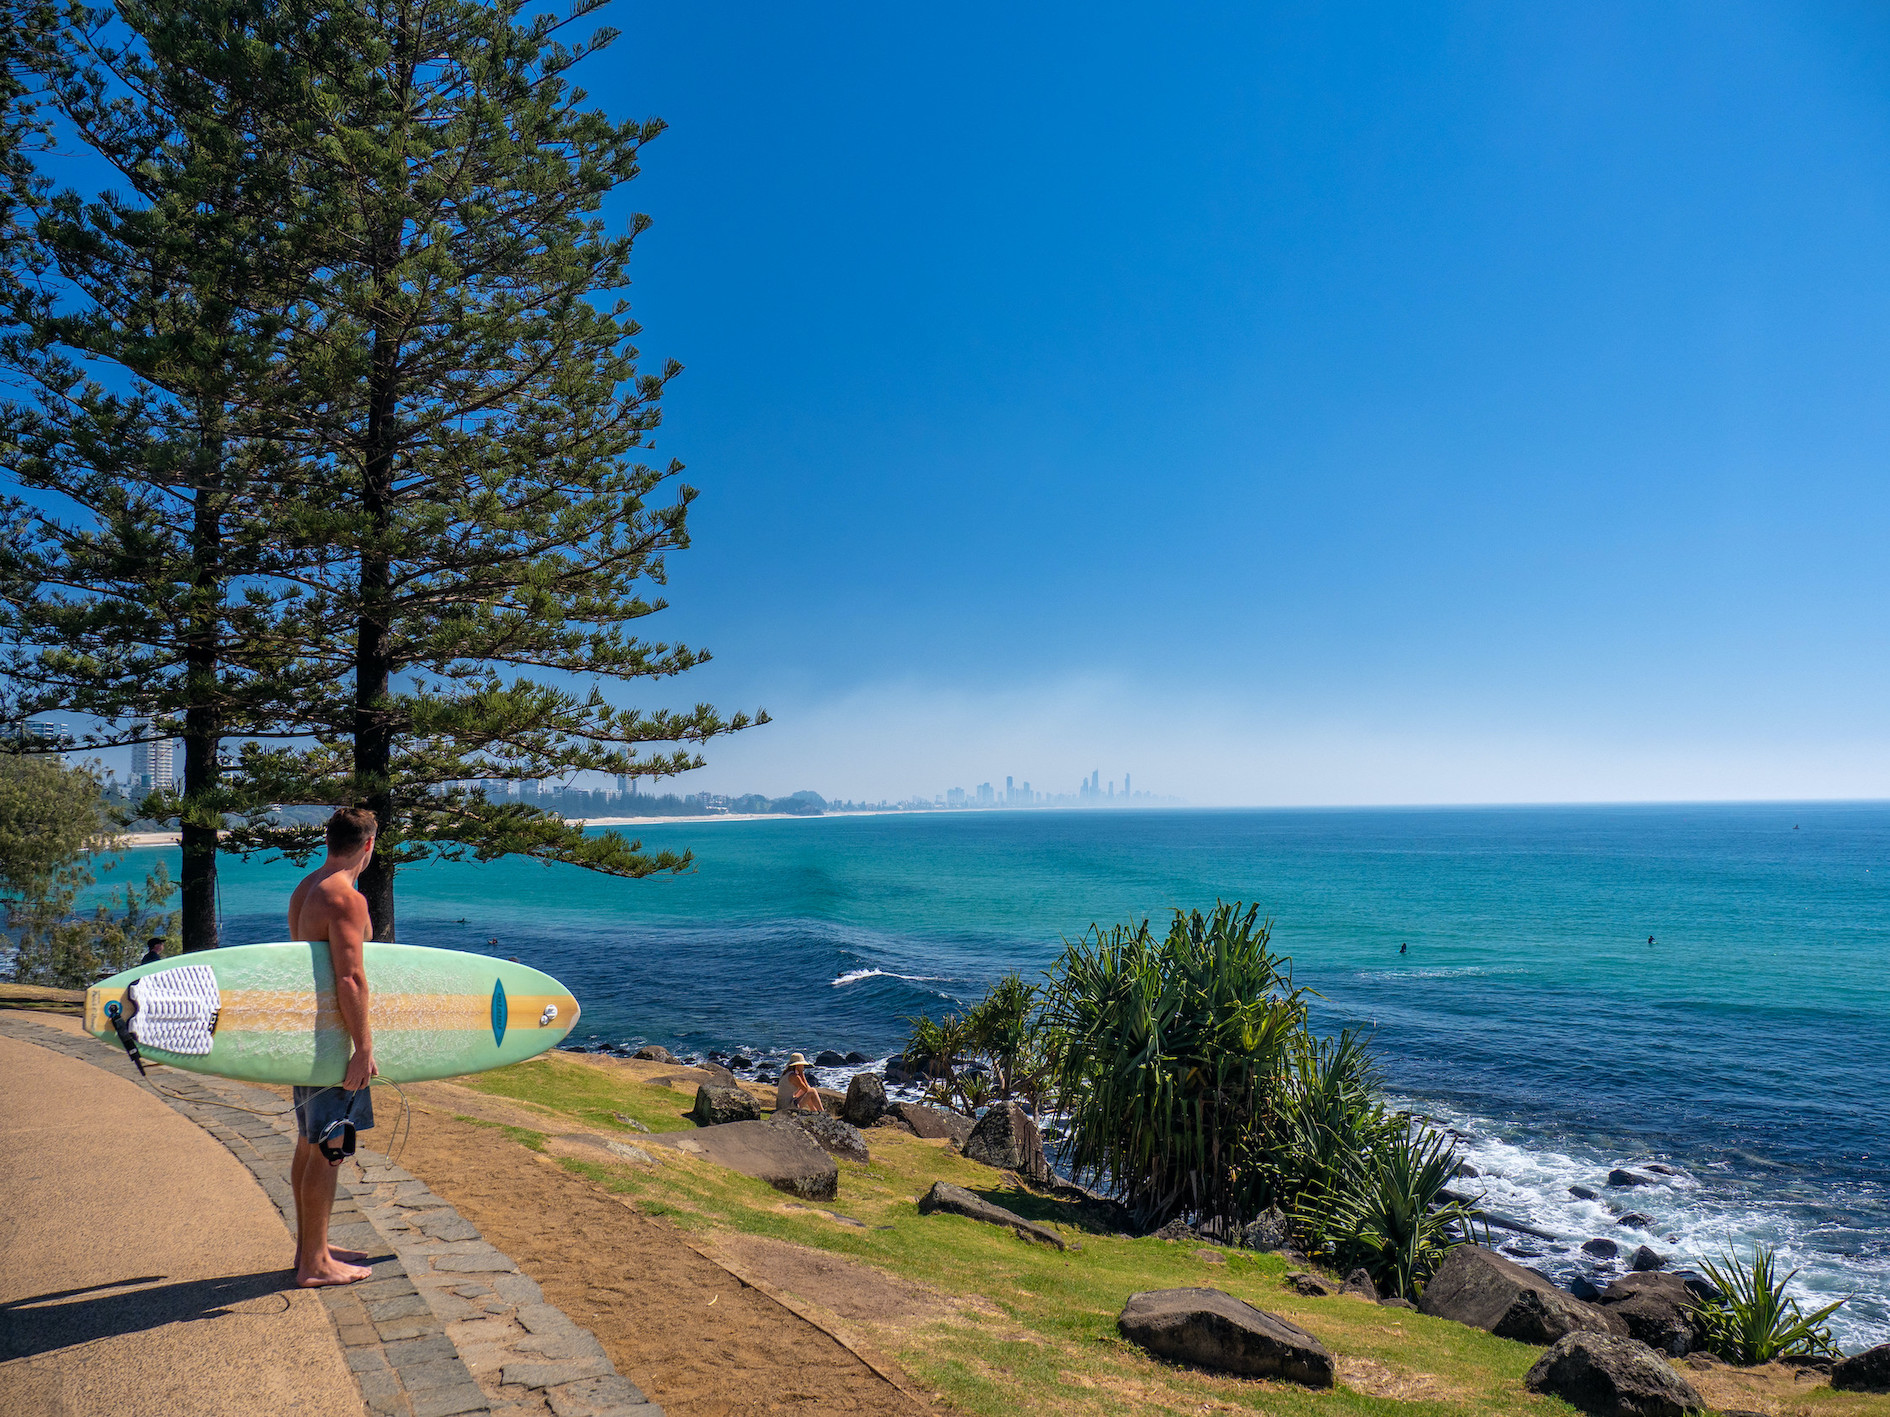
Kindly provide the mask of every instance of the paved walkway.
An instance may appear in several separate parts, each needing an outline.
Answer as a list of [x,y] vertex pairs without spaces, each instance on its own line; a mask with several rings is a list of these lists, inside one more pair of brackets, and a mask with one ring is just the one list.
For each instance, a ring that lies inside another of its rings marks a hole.
[[0,1036],[0,1306],[0,1411],[9,1414],[283,1414],[360,1417],[364,1404],[318,1295],[285,1289],[291,1253],[278,1212],[229,1151],[149,1092],[63,1054]]
[[[19,1411],[75,1417],[134,1413],[403,1414],[407,1417],[663,1417],[615,1368],[593,1336],[545,1301],[538,1286],[421,1182],[373,1153],[344,1168],[330,1238],[369,1252],[373,1278],[345,1289],[289,1290],[293,1202],[286,1178],[294,1131],[280,1098],[256,1088],[161,1068],[144,1084],[122,1052],[82,1034],[72,1019],[0,1011],[0,1193],[9,1197],[0,1235],[0,1417]],[[172,1387],[144,1402],[121,1382],[119,1345]],[[376,1101],[383,1141],[399,1108]],[[27,1144],[41,1120],[58,1132],[43,1147]],[[268,1338],[254,1324],[276,1322]]]

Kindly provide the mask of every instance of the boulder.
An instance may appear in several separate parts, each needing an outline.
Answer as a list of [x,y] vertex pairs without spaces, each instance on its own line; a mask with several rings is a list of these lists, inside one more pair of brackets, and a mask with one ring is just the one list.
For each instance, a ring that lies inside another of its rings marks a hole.
[[871,1125],[877,1129],[897,1130],[909,1135],[916,1135],[912,1126],[896,1111],[889,1110],[878,1117]]
[[632,1056],[637,1059],[652,1061],[664,1064],[675,1064],[680,1061],[665,1048],[658,1045],[647,1045],[636,1050]]
[[1029,1221],[960,1187],[939,1181],[917,1203],[921,1214],[947,1213],[1011,1229],[1022,1239],[1051,1246],[1059,1250],[1066,1249],[1066,1242],[1052,1230]]
[[999,1102],[991,1105],[962,1144],[962,1153],[966,1158],[1003,1170],[1014,1171],[1032,1181],[1048,1181],[1050,1172],[1036,1123],[1018,1103]]
[[1569,1279],[1568,1290],[1578,1299],[1591,1303],[1598,1300],[1602,1291],[1586,1276],[1578,1274]]
[[1423,1291],[1419,1306],[1424,1313],[1480,1327],[1499,1336],[1537,1344],[1550,1344],[1567,1334],[1581,1332],[1626,1334],[1625,1324],[1597,1306],[1580,1301],[1542,1276],[1479,1245],[1460,1244],[1451,1249]]
[[753,1060],[741,1054],[733,1054],[726,1061],[726,1065],[732,1069],[737,1068],[746,1069],[754,1066]]
[[1634,1271],[1658,1271],[1664,1268],[1667,1262],[1666,1258],[1644,1244],[1636,1249],[1630,1267]]
[[1597,1302],[1623,1322],[1629,1335],[1666,1355],[1680,1357],[1704,1345],[1705,1334],[1696,1317],[1699,1297],[1680,1275],[1639,1269],[1605,1288]]
[[847,1052],[843,1059],[844,1065],[855,1066],[866,1064],[872,1061],[864,1054],[856,1050]]
[[1670,1177],[1680,1174],[1674,1168],[1660,1163],[1648,1163],[1642,1168],[1647,1172]]
[[1374,1281],[1371,1276],[1364,1268],[1360,1267],[1351,1272],[1346,1278],[1340,1288],[1340,1293],[1363,1298],[1375,1304],[1379,1302],[1379,1295]]
[[1291,1235],[1290,1223],[1284,1213],[1275,1206],[1248,1224],[1240,1232],[1240,1245],[1245,1248],[1262,1251],[1275,1251],[1290,1243]]
[[1571,1332],[1558,1339],[1527,1373],[1524,1382],[1530,1391],[1557,1397],[1593,1417],[1686,1417],[1706,1411],[1705,1401],[1658,1353],[1634,1339],[1590,1332]]
[[750,1094],[739,1087],[723,1087],[704,1084],[698,1087],[695,1104],[689,1115],[701,1126],[705,1127],[760,1118],[759,1102]]
[[1583,1252],[1599,1258],[1614,1258],[1620,1249],[1616,1241],[1597,1237],[1586,1241],[1581,1247]]
[[1600,1194],[1588,1186],[1572,1185],[1567,1189],[1571,1195],[1578,1199],[1592,1201],[1600,1200]]
[[844,1066],[847,1060],[843,1055],[834,1049],[821,1050],[815,1057],[813,1065],[821,1067],[831,1067]]
[[842,1115],[845,1120],[857,1127],[872,1126],[887,1109],[886,1095],[880,1078],[870,1073],[861,1073],[853,1076],[849,1083],[843,1105]]
[[1480,1178],[1482,1174],[1476,1166],[1466,1161],[1458,1161],[1453,1170],[1453,1174],[1458,1177],[1472,1179]]
[[1890,1391],[1890,1344],[1882,1344],[1834,1362],[1831,1372],[1831,1385],[1833,1389],[1851,1391]]
[[1607,1183],[1610,1187],[1629,1188],[1651,1186],[1659,1184],[1653,1177],[1620,1168],[1609,1171]]
[[1196,1239],[1195,1230],[1185,1220],[1177,1218],[1169,1221],[1154,1233],[1154,1238],[1172,1242]]
[[1132,1295],[1119,1316],[1118,1329],[1124,1337],[1159,1358],[1211,1370],[1255,1377],[1282,1378],[1318,1388],[1334,1386],[1333,1356],[1311,1334],[1284,1319],[1258,1309],[1218,1289],[1192,1288],[1142,1292]]
[[1339,1287],[1320,1275],[1308,1272],[1289,1272],[1283,1278],[1298,1294],[1308,1297],[1333,1297],[1340,1292]]
[[808,1200],[830,1200],[837,1194],[838,1170],[835,1161],[803,1129],[753,1120],[745,1120],[703,1127],[699,1131],[653,1134],[645,1144],[667,1146],[765,1181],[778,1189]]
[[1645,1213],[1631,1211],[1619,1217],[1617,1224],[1623,1227],[1644,1229],[1654,1224],[1654,1217]]
[[895,1054],[888,1057],[884,1066],[884,1078],[887,1083],[897,1085],[924,1081],[925,1076],[918,1059],[909,1060],[903,1054]]
[[798,1127],[813,1139],[827,1153],[864,1164],[870,1160],[868,1149],[860,1132],[846,1121],[821,1113],[789,1113],[777,1112],[770,1119],[772,1124]]
[[961,1145],[969,1138],[974,1126],[972,1120],[958,1113],[914,1103],[901,1102],[892,1104],[892,1109],[910,1125],[915,1134],[924,1139],[945,1139]]

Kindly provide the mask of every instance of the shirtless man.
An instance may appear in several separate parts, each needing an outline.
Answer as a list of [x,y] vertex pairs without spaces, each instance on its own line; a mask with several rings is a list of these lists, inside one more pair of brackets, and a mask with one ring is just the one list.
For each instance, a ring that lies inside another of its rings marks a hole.
[[298,1134],[291,1175],[297,1214],[296,1284],[305,1288],[345,1284],[368,1278],[372,1271],[358,1264],[364,1254],[330,1247],[327,1236],[341,1158],[329,1161],[319,1148],[323,1133],[338,1121],[350,1121],[357,1132],[373,1126],[370,1078],[377,1073],[372,1050],[363,946],[371,927],[368,905],[355,886],[373,853],[377,823],[371,811],[348,807],[334,812],[326,826],[327,856],[321,867],[302,880],[292,895],[287,919],[292,940],[328,944],[333,969],[336,1001],[353,1046],[341,1087],[295,1087],[294,1092]]

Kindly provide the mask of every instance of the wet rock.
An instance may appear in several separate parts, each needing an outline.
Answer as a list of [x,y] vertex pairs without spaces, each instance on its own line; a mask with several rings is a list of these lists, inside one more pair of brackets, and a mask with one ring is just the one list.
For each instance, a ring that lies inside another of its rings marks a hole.
[[1686,1417],[1705,1412],[1706,1405],[1700,1394],[1675,1372],[1660,1355],[1635,1339],[1588,1332],[1564,1334],[1531,1368],[1524,1381],[1528,1390],[1560,1398],[1593,1417]]
[[1831,1385],[1835,1390],[1854,1391],[1890,1391],[1890,1344],[1883,1344],[1837,1361],[1833,1365],[1831,1371]]
[[1630,1267],[1632,1271],[1658,1271],[1665,1267],[1668,1259],[1647,1246],[1643,1245],[1637,1248],[1632,1259]]
[[1272,1251],[1280,1249],[1290,1242],[1291,1234],[1290,1223],[1286,1215],[1275,1206],[1248,1224],[1240,1232],[1240,1243],[1243,1248],[1261,1251]]
[[873,1125],[887,1109],[887,1100],[882,1081],[871,1073],[861,1073],[853,1076],[849,1083],[842,1109],[842,1117],[854,1126],[864,1127]]
[[835,1050],[827,1049],[818,1052],[814,1060],[815,1066],[824,1067],[832,1067],[843,1066],[847,1061],[844,1055]]
[[1607,1182],[1610,1187],[1621,1188],[1630,1188],[1651,1186],[1659,1184],[1653,1177],[1617,1167],[1609,1172]]
[[733,1054],[726,1059],[726,1065],[732,1069],[746,1069],[754,1066],[753,1060],[741,1054]]
[[920,1060],[908,1058],[901,1054],[894,1054],[887,1059],[884,1068],[884,1078],[887,1083],[897,1085],[923,1081],[925,1076]]
[[1048,1181],[1050,1172],[1036,1124],[1025,1110],[1016,1103],[1000,1102],[991,1104],[962,1145],[962,1153],[966,1158],[1003,1170],[1014,1171],[1033,1181]]
[[1669,1356],[1680,1357],[1704,1345],[1705,1335],[1696,1315],[1699,1297],[1679,1275],[1639,1269],[1605,1288],[1597,1302],[1622,1321],[1630,1336]]
[[1569,1292],[1582,1301],[1592,1303],[1598,1300],[1602,1291],[1587,1276],[1575,1275],[1568,1283]]
[[1644,1229],[1654,1224],[1654,1217],[1645,1213],[1631,1211],[1618,1218],[1617,1224],[1624,1227]]
[[698,1087],[695,1104],[689,1116],[700,1126],[705,1127],[746,1120],[760,1120],[760,1108],[757,1100],[743,1089],[704,1084]]
[[680,1061],[665,1048],[657,1045],[647,1045],[636,1050],[632,1056],[636,1059],[652,1061],[664,1064],[675,1064]]
[[1600,1197],[1599,1193],[1589,1187],[1578,1185],[1571,1185],[1567,1188],[1571,1195],[1578,1199],[1590,1201],[1598,1201]]
[[1644,1171],[1658,1175],[1670,1177],[1680,1174],[1674,1168],[1660,1163],[1648,1163],[1641,1167]]
[[917,1136],[927,1139],[945,1139],[961,1145],[969,1138],[974,1126],[973,1120],[958,1113],[914,1103],[901,1102],[891,1104],[891,1109],[911,1126]]
[[1022,1239],[1064,1250],[1066,1242],[1052,1230],[1029,1221],[960,1187],[939,1181],[917,1203],[921,1214],[947,1213],[1011,1229]]
[[1211,1370],[1253,1377],[1281,1378],[1317,1388],[1331,1388],[1334,1380],[1334,1359],[1313,1335],[1286,1320],[1262,1311],[1220,1290],[1200,1288],[1151,1291],[1133,1294],[1119,1316],[1118,1329],[1124,1337],[1158,1358]]
[[1602,1258],[1612,1258],[1616,1256],[1619,1250],[1618,1244],[1612,1240],[1598,1237],[1586,1241],[1581,1247],[1582,1251],[1590,1255]]
[[1482,1175],[1481,1171],[1474,1165],[1466,1161],[1459,1161],[1452,1172],[1456,1177],[1475,1179]]
[[1346,1278],[1340,1288],[1341,1293],[1365,1299],[1375,1304],[1379,1302],[1379,1294],[1372,1276],[1362,1267],[1353,1270]]
[[871,1059],[866,1055],[856,1050],[847,1052],[843,1060],[845,1065],[854,1066],[870,1063]]
[[1461,1322],[1522,1342],[1549,1344],[1569,1333],[1584,1332],[1626,1334],[1625,1325],[1594,1305],[1580,1301],[1542,1276],[1479,1245],[1459,1244],[1451,1249],[1422,1293],[1419,1307],[1424,1313]]

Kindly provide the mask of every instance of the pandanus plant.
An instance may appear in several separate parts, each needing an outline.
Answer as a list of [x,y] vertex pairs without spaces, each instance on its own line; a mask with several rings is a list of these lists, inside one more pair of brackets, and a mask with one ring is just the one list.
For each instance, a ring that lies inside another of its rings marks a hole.
[[1785,1291],[1797,1270],[1776,1278],[1776,1252],[1772,1247],[1756,1246],[1751,1264],[1742,1263],[1735,1254],[1726,1254],[1718,1264],[1705,1260],[1702,1267],[1721,1293],[1718,1298],[1704,1300],[1697,1309],[1709,1350],[1735,1365],[1758,1365],[1789,1354],[1837,1353],[1830,1331],[1823,1322],[1847,1300],[1840,1300],[1806,1315]]
[[1146,921],[1104,932],[1098,927],[1067,947],[1053,974],[1045,1009],[1049,1082],[1073,1135],[1066,1157],[1076,1174],[1113,1190],[1138,1224],[1150,1227],[1184,1214],[1238,1219],[1256,1214],[1265,1197],[1267,1169],[1258,1144],[1269,1133],[1278,1080],[1294,1039],[1304,1027],[1305,1005],[1283,959],[1269,950],[1269,924],[1258,921],[1258,908],[1222,903],[1210,913],[1176,911],[1165,935],[1156,937]]

